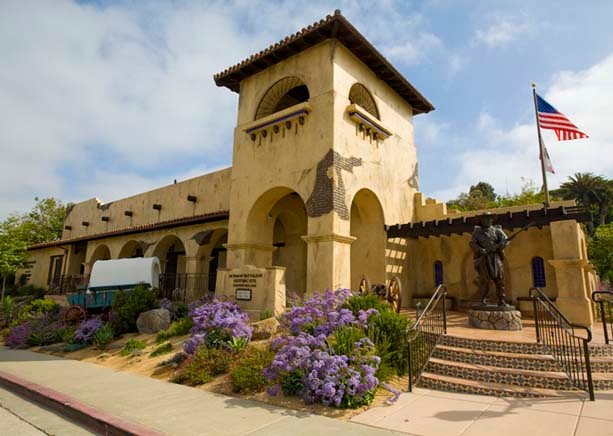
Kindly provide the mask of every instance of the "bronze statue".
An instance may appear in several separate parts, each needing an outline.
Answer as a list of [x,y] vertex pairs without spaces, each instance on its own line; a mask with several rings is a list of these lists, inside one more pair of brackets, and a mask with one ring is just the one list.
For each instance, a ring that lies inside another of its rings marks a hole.
[[474,253],[474,265],[478,274],[479,286],[482,304],[486,306],[490,280],[494,282],[498,301],[498,306],[509,306],[505,299],[504,274],[503,268],[504,254],[504,250],[510,241],[502,230],[500,226],[493,226],[493,216],[488,212],[481,217],[481,226],[475,226],[470,243],[470,246]]

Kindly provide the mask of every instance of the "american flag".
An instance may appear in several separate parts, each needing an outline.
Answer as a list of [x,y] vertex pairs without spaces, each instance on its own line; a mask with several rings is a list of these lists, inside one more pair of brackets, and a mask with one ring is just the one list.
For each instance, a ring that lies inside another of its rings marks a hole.
[[538,116],[539,124],[542,129],[549,129],[554,131],[559,141],[566,140],[571,140],[575,139],[588,138],[588,135],[583,132],[575,125],[563,114],[561,113],[550,104],[537,94],[537,98]]

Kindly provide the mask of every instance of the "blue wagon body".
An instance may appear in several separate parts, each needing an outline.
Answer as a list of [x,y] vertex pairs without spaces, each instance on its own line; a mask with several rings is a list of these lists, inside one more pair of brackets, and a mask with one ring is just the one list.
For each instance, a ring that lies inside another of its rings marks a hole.
[[76,292],[67,294],[67,300],[70,305],[79,306],[85,309],[105,309],[111,307],[117,293],[117,292],[122,291],[127,292],[137,285],[123,285],[121,286],[115,286],[92,288],[88,290],[84,288],[80,289]]

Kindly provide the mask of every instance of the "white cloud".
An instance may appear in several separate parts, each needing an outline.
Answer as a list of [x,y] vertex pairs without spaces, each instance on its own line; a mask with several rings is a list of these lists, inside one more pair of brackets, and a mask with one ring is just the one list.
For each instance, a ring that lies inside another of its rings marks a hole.
[[[613,101],[605,90],[613,89],[613,54],[588,69],[576,72],[566,71],[555,74],[546,92],[541,92],[544,98],[565,114],[578,126],[590,135],[589,139],[558,142],[553,131],[543,130],[543,134],[556,174],[548,176],[549,188],[555,188],[576,172],[591,172],[613,178],[613,154],[611,150],[613,142],[613,123],[609,120],[613,110]],[[522,183],[521,177],[532,179],[537,186],[541,185],[540,164],[536,127],[531,116],[529,121],[507,128],[501,127],[495,118],[485,111],[477,119],[471,132],[476,133],[473,144],[478,144],[457,155],[455,159],[459,167],[456,177],[450,181],[451,187],[432,194],[442,200],[448,200],[467,190],[470,185],[482,180],[491,183],[499,193],[519,191]],[[522,109],[530,110],[531,101]],[[464,142],[468,142],[466,138],[459,138]]]
[[475,35],[475,39],[479,42],[483,43],[491,47],[501,47],[507,45],[518,38],[534,30],[534,24],[527,16],[521,17],[498,16],[493,19],[488,27],[476,30]]

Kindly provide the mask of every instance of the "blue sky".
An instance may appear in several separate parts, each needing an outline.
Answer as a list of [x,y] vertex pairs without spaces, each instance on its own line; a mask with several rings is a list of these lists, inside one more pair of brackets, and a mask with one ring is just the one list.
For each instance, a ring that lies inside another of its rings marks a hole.
[[260,0],[143,2],[139,1],[58,1],[6,0],[0,3],[0,144],[0,217],[32,207],[34,196],[55,196],[67,201],[80,201],[96,196],[106,202],[230,165],[237,95],[213,84],[212,75],[338,9],[436,106],[436,111],[415,118],[421,191],[442,200],[451,199],[481,179],[492,183],[499,193],[519,191],[523,178],[541,183],[530,84],[536,81],[540,93],[590,135],[588,140],[557,142],[550,131],[544,135],[557,174],[549,180],[554,187],[576,171],[589,171],[613,177],[613,122],[613,4],[608,1],[390,1],[264,1]]

